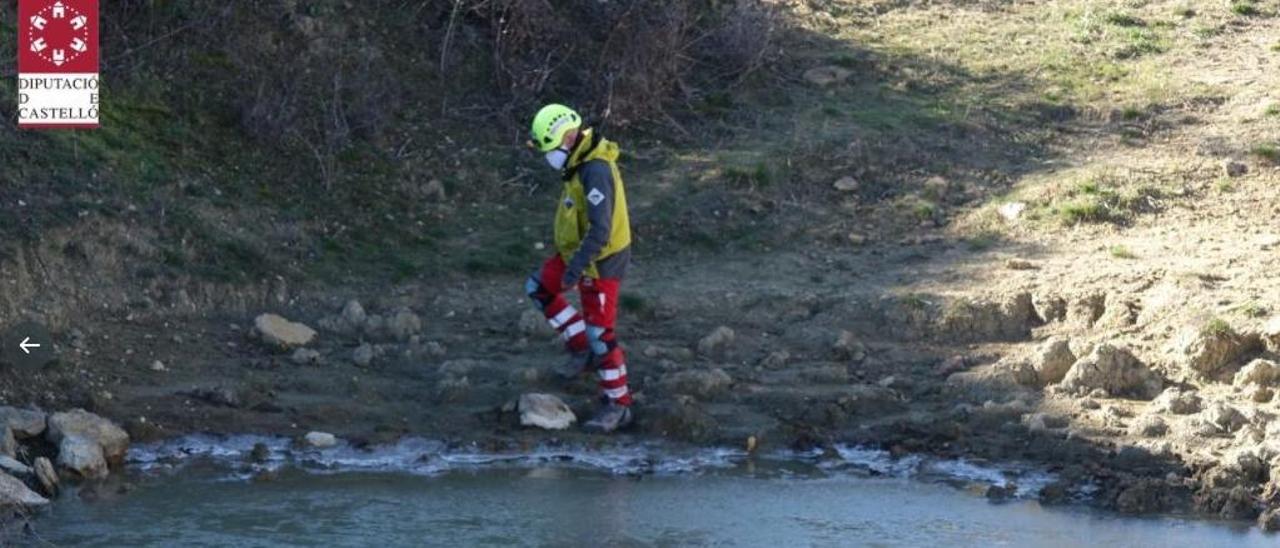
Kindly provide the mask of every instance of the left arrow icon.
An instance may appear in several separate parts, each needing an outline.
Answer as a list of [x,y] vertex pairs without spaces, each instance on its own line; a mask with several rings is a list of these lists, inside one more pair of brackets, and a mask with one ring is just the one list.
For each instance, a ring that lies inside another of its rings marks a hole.
[[31,348],[38,348],[42,345],[35,343],[30,343],[30,337],[26,337],[20,344],[20,348],[22,349],[24,353],[29,354],[31,353]]

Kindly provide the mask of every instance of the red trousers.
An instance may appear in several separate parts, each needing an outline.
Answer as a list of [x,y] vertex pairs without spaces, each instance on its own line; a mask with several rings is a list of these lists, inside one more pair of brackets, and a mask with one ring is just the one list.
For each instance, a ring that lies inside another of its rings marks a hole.
[[569,351],[577,353],[590,350],[594,354],[600,388],[608,399],[620,405],[630,405],[632,400],[628,387],[625,360],[622,348],[618,345],[614,328],[617,311],[617,301],[621,280],[615,279],[583,277],[578,285],[583,310],[581,314],[565,299],[564,293],[573,288],[561,287],[566,265],[558,254],[545,261],[540,270],[528,279],[526,290],[552,326],[561,334]]

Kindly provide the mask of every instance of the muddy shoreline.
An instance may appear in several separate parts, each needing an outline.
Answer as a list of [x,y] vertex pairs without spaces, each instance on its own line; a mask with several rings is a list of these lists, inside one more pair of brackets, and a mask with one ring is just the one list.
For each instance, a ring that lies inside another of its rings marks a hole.
[[[1129,301],[1101,295],[1019,291],[989,295],[873,294],[829,282],[837,297],[801,291],[718,292],[702,296],[662,295],[666,287],[641,284],[644,307],[624,312],[622,330],[637,399],[638,423],[622,436],[603,438],[572,429],[552,432],[520,427],[511,403],[522,393],[539,392],[560,396],[579,417],[589,416],[596,398],[591,378],[569,383],[556,380],[548,369],[561,356],[553,335],[515,291],[498,282],[474,282],[469,296],[424,296],[422,288],[399,288],[394,295],[361,301],[362,322],[349,315],[353,299],[332,296],[292,299],[292,305],[262,303],[251,313],[225,313],[214,319],[178,318],[159,308],[108,321],[98,317],[62,331],[59,362],[27,377],[31,382],[6,387],[11,399],[49,409],[83,407],[121,423],[136,444],[196,433],[260,434],[299,439],[310,431],[331,432],[355,447],[383,447],[409,435],[492,452],[516,452],[550,443],[584,447],[660,441],[698,447],[833,452],[840,443],[940,458],[1033,463],[1060,478],[1036,495],[1045,503],[1068,503],[1067,493],[1089,484],[1099,488],[1088,504],[1126,514],[1177,514],[1268,523],[1270,510],[1268,402],[1256,402],[1232,374],[1274,355],[1264,326],[1234,336],[1241,348],[1228,353],[1217,381],[1179,378],[1172,365],[1151,359],[1153,345],[1118,340],[1101,327],[1129,310]],[[254,318],[269,311],[314,328],[314,338],[298,348],[267,338],[254,327]]]

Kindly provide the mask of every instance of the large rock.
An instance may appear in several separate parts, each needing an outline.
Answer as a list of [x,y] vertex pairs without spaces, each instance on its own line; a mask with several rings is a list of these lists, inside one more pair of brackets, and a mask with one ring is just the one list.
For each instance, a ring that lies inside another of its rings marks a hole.
[[317,333],[311,328],[301,323],[290,321],[277,314],[260,314],[253,323],[256,331],[265,343],[282,348],[289,348],[308,345],[314,338]]
[[45,430],[48,416],[44,412],[5,406],[0,406],[0,425],[8,425],[16,439],[25,439],[41,435]]
[[6,474],[0,473],[0,508],[8,509],[37,507],[49,504],[49,500],[39,495],[30,489],[21,481]]
[[118,464],[123,461],[129,445],[129,436],[124,430],[107,419],[80,409],[54,414],[49,417],[46,437],[51,443],[60,444],[66,437],[79,437],[90,441],[99,446],[102,454],[109,463]]
[[1033,354],[1031,364],[1038,376],[1039,382],[1042,386],[1062,381],[1068,371],[1077,359],[1071,350],[1068,339],[1055,337],[1047,340],[1038,347]]
[[1207,424],[1211,425],[1221,432],[1228,433],[1236,432],[1248,422],[1245,416],[1235,408],[1222,402],[1215,402],[1203,411],[1202,418]]
[[528,393],[520,396],[517,407],[520,418],[520,424],[526,426],[534,426],[545,429],[554,430],[562,430],[567,428],[577,420],[576,416],[566,403],[555,396],[541,393]]
[[387,332],[393,339],[401,341],[408,340],[410,336],[414,335],[420,332],[422,328],[422,320],[418,315],[407,309],[400,309],[386,319],[384,327]]
[[1202,407],[1202,400],[1195,392],[1182,390],[1176,387],[1170,387],[1160,394],[1153,402],[1153,407],[1156,412],[1165,412],[1178,415],[1188,415],[1200,412]]
[[1016,293],[1000,301],[968,299],[958,299],[947,304],[939,320],[939,326],[945,335],[958,341],[1018,340],[1027,336],[1032,326],[1040,320],[1033,309],[1031,293]]
[[33,462],[33,467],[36,476],[43,490],[46,495],[52,497],[57,495],[59,488],[59,478],[51,461],[46,457],[39,457]]
[[1162,379],[1126,349],[1103,343],[1095,348],[1091,354],[1076,361],[1066,374],[1060,386],[1065,390],[1084,396],[1097,388],[1112,396],[1129,397],[1149,400],[1159,395],[1163,386]]
[[88,438],[76,435],[69,435],[62,438],[58,444],[58,450],[57,463],[59,467],[73,472],[84,478],[90,479],[103,478],[108,475],[109,470],[102,446]]
[[1242,387],[1252,384],[1265,387],[1273,386],[1280,377],[1280,366],[1273,361],[1262,359],[1255,359],[1250,362],[1240,369],[1234,376],[1233,383],[1235,386]]
[[1187,368],[1206,376],[1216,376],[1238,362],[1256,343],[1256,338],[1252,341],[1240,335],[1220,321],[1212,321],[1205,326],[1187,328],[1180,332],[1173,342],[1173,353]]

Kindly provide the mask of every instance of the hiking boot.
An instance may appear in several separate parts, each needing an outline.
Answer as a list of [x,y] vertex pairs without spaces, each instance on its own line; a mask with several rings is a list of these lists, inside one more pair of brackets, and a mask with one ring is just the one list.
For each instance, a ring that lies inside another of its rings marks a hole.
[[591,432],[604,433],[610,433],[626,427],[633,421],[633,415],[629,406],[623,406],[612,402],[605,406],[589,421],[584,424],[584,429]]
[[571,353],[568,357],[565,362],[555,368],[555,373],[564,380],[572,380],[577,378],[588,369],[592,361],[592,353],[588,351],[586,352]]

